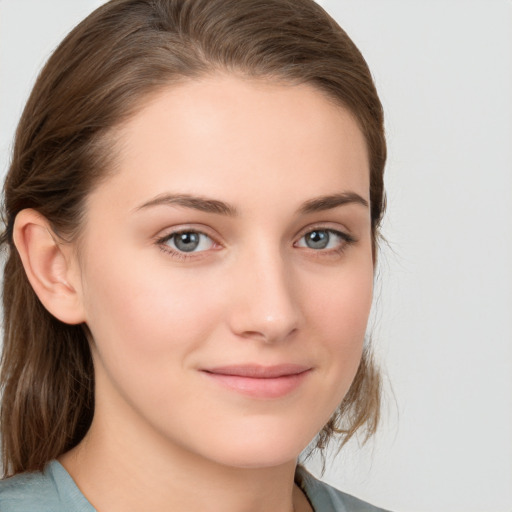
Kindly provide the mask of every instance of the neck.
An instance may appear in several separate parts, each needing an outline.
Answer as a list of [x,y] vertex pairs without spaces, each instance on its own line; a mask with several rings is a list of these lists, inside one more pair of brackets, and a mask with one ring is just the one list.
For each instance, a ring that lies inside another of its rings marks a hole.
[[68,471],[86,497],[98,512],[166,511],[181,512],[196,510],[208,512],[261,512],[271,510],[275,512],[293,512],[311,510],[305,497],[294,483],[295,460],[275,466],[260,468],[239,468],[226,466],[203,458],[154,435],[146,435],[132,423],[127,423],[108,426],[96,416],[85,439],[75,448],[61,457],[60,461]]

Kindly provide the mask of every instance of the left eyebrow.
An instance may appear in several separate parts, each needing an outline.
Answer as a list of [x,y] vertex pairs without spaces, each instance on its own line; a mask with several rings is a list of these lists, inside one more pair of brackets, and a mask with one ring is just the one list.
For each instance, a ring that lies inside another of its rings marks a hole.
[[359,204],[367,208],[369,207],[368,201],[358,194],[353,192],[346,192],[323,196],[307,201],[300,207],[299,212],[301,214],[308,214],[332,209],[341,206],[349,204]]

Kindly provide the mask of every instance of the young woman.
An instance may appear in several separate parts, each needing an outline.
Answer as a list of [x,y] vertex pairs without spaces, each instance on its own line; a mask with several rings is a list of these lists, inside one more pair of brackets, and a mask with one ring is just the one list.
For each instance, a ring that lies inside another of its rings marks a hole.
[[3,242],[7,247],[4,286],[4,344],[1,375],[2,388],[1,431],[5,479],[0,482],[0,511],[17,511],[284,511],[380,510],[317,481],[296,462],[313,439],[321,450],[335,434],[345,441],[359,429],[374,433],[379,416],[379,379],[364,341],[371,300],[380,223],[384,208],[383,173],[386,153],[381,106],[365,61],[343,30],[313,0],[113,0],[94,12],[68,35],[42,71],[20,121],[5,189]]

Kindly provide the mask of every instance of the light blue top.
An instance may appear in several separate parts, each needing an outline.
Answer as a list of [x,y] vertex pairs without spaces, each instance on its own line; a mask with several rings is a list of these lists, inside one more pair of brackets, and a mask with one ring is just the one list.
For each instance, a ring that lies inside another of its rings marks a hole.
[[[0,481],[0,512],[97,512],[80,491],[71,477],[65,469],[58,461],[54,460],[48,464],[43,472],[25,473]],[[308,498],[315,512],[387,512],[382,509],[378,508],[337,490],[330,486],[316,479],[303,468],[299,467],[296,474],[296,480]]]
[[0,512],[97,512],[80,491],[67,471],[58,461],[54,460],[46,466],[44,472],[23,473],[0,481]]

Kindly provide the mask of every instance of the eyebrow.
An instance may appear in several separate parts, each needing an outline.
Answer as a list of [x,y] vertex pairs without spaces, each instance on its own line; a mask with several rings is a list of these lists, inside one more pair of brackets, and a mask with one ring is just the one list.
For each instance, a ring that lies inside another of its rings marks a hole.
[[358,204],[368,208],[369,206],[368,201],[358,194],[353,192],[344,192],[315,198],[307,201],[300,207],[299,212],[301,214],[306,214],[329,210],[341,206],[349,204]]
[[[234,206],[219,200],[185,194],[162,194],[141,205],[134,210],[137,211],[151,207],[163,205],[171,206],[175,205],[200,211],[234,217],[238,215],[238,211]],[[333,209],[337,207],[352,204],[358,204],[368,208],[368,201],[358,194],[353,192],[344,192],[319,197],[309,200],[302,204],[298,210],[298,214],[308,214]]]
[[162,194],[136,208],[136,211],[150,207],[162,205],[174,206],[174,205],[197,210],[208,213],[212,213],[229,216],[235,216],[238,214],[236,208],[222,201],[198,196],[194,196],[186,194]]

